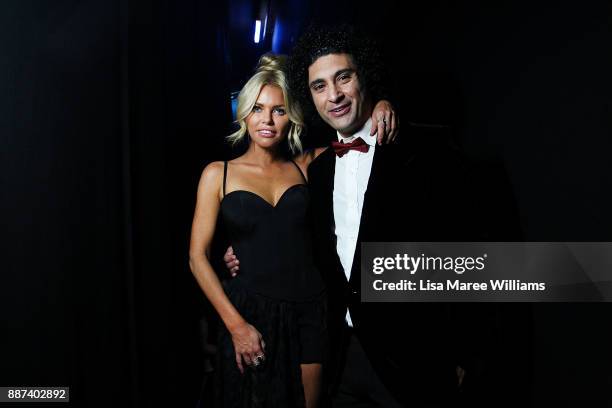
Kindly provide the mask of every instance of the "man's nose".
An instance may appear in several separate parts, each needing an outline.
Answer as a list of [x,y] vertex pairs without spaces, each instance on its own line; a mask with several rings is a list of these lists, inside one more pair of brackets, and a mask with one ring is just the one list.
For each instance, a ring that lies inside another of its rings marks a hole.
[[329,87],[328,98],[329,102],[336,103],[340,102],[343,98],[344,96],[342,92],[336,85],[333,85]]

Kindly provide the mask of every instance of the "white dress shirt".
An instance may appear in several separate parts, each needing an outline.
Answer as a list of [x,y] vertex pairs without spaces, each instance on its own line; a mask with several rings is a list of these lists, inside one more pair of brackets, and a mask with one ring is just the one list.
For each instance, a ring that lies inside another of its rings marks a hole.
[[[347,279],[349,281],[355,252],[365,194],[370,176],[376,142],[376,136],[370,136],[371,120],[369,118],[363,127],[350,138],[343,137],[338,133],[338,140],[348,143],[360,136],[369,146],[367,153],[354,150],[350,150],[341,157],[336,156],[333,196],[333,208],[335,224],[335,233],[337,237],[337,252]],[[348,309],[347,308],[346,319],[349,326],[353,326]]]

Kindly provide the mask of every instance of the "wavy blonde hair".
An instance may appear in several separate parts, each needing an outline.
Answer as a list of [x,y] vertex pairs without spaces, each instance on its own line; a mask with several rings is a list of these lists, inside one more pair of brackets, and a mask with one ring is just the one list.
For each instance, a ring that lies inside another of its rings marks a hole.
[[285,71],[286,56],[282,55],[266,54],[260,58],[255,74],[249,79],[240,92],[238,96],[236,119],[235,123],[239,126],[238,130],[227,137],[228,142],[233,146],[243,140],[248,133],[246,119],[253,109],[262,88],[266,85],[278,86],[283,92],[286,111],[291,124],[287,137],[289,148],[293,154],[302,152],[302,144],[300,138],[301,133],[304,128],[303,114],[298,104],[291,96]]

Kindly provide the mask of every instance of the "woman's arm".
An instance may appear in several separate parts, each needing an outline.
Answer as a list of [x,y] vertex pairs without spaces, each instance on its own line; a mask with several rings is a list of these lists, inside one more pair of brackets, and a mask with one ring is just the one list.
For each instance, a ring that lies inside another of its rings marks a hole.
[[199,285],[219,315],[232,336],[238,368],[243,372],[242,359],[249,365],[259,357],[263,355],[263,341],[261,335],[254,327],[247,323],[228,299],[218,278],[209,261],[211,244],[222,197],[221,188],[223,173],[223,162],[213,162],[204,169],[198,186],[197,201],[192,226],[189,254],[189,262],[191,270]]

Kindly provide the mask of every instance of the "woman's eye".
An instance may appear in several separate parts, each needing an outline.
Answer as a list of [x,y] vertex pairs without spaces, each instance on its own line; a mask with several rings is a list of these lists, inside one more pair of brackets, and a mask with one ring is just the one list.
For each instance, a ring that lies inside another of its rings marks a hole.
[[283,115],[287,112],[283,109],[281,108],[277,108],[276,107],[275,112],[280,115]]
[[254,112],[259,112],[261,111],[261,107],[257,106],[254,106],[252,110]]

